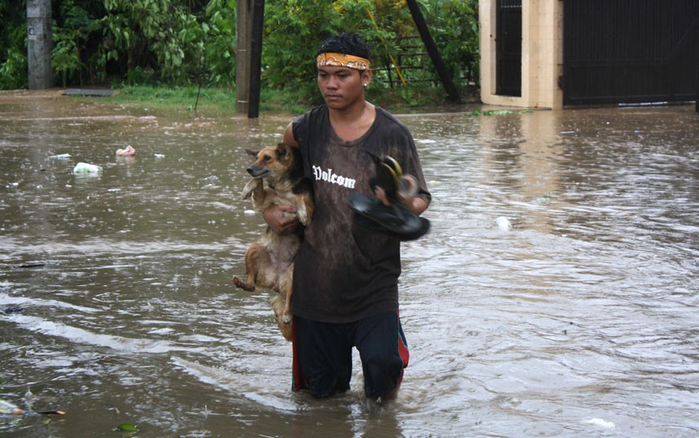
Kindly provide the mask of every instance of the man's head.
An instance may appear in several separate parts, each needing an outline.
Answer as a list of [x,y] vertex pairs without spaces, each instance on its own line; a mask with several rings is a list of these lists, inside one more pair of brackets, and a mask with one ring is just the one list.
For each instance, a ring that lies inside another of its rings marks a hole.
[[367,62],[367,68],[372,53],[366,43],[362,40],[360,36],[355,33],[339,33],[328,38],[321,43],[317,51],[317,55],[332,53],[351,55],[365,59]]
[[318,84],[328,106],[335,109],[344,109],[364,102],[364,91],[372,79],[372,73],[370,69],[370,49],[362,39],[355,33],[342,33],[333,36],[322,42],[317,50]]

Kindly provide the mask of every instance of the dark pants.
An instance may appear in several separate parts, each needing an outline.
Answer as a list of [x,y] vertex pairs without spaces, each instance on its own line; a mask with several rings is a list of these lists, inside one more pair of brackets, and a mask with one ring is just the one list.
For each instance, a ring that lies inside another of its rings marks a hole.
[[359,352],[362,363],[366,397],[377,398],[388,394],[398,387],[402,379],[403,369],[408,363],[408,349],[397,312],[387,312],[350,323],[326,323],[295,317],[294,322],[294,390],[307,388],[315,398],[327,397],[336,392],[344,392],[349,389],[352,370],[352,348],[356,347]]

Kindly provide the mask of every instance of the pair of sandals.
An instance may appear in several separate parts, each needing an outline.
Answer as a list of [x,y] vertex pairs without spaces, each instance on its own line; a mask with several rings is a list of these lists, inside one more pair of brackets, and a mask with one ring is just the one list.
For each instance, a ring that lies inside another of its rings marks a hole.
[[353,221],[356,226],[371,231],[402,241],[416,240],[424,235],[429,231],[430,221],[411,212],[401,203],[397,199],[397,195],[400,194],[405,197],[414,196],[417,190],[415,179],[408,175],[403,175],[401,167],[396,160],[389,156],[382,159],[371,154],[376,166],[376,176],[370,181],[372,188],[379,187],[383,188],[391,204],[387,206],[379,199],[355,192],[348,197],[347,203],[354,213]]

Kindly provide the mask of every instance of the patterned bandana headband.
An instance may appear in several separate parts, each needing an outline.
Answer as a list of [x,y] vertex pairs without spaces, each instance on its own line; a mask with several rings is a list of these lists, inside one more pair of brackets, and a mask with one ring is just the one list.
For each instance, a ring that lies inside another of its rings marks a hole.
[[321,53],[317,58],[317,67],[332,66],[345,67],[357,70],[368,70],[370,67],[370,60],[357,56],[347,54],[335,53]]

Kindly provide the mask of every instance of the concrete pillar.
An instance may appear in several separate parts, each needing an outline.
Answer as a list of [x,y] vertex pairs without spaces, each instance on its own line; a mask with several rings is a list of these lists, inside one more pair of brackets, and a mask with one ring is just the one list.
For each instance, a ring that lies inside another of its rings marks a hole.
[[520,97],[497,95],[497,59],[496,44],[497,0],[479,0],[480,32],[480,41],[481,101],[486,104],[523,107],[533,107],[559,109],[563,106],[563,93],[558,84],[563,72],[563,0],[530,0],[522,1],[522,88]]
[[28,66],[28,82],[30,90],[48,89],[53,87],[53,78],[51,66],[52,37],[51,18],[51,0],[27,0],[27,10],[28,54],[27,58]]

